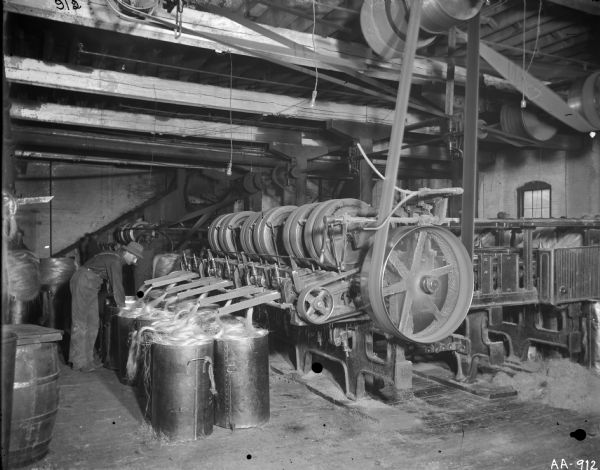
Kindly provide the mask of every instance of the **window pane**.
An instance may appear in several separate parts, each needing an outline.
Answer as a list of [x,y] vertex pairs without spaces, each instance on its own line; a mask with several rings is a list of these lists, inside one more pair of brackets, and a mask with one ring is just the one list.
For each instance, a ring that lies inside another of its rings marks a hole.
[[551,194],[550,189],[533,189],[523,191],[522,196],[523,196],[521,212],[523,217],[532,218],[550,218],[550,202]]
[[542,191],[542,207],[547,208],[551,207],[550,206],[550,190],[547,189]]
[[534,192],[534,204],[533,206],[535,210],[536,208],[536,214],[539,214],[539,210],[541,209],[541,191],[537,190],[535,191]]

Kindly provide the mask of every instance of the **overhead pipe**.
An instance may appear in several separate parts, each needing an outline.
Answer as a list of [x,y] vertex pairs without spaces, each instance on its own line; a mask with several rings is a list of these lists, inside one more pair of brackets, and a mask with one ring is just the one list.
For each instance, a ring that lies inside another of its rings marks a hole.
[[170,141],[163,139],[142,139],[134,137],[115,136],[77,131],[14,126],[13,131],[15,142],[20,150],[34,150],[39,152],[48,149],[68,149],[82,154],[95,153],[118,155],[128,154],[149,157],[155,160],[160,157],[164,159],[185,159],[194,164],[198,162],[210,162],[226,164],[232,159],[233,165],[250,164],[261,167],[273,167],[279,163],[279,159],[266,157],[266,152],[261,149],[234,147],[232,152],[227,148],[212,147],[197,143]]
[[178,168],[200,170],[214,170],[219,167],[173,162],[149,161],[100,157],[76,155],[46,152],[38,152],[19,150],[15,150],[15,157],[26,160],[55,161],[60,161],[76,163],[109,164],[118,165],[173,168]]

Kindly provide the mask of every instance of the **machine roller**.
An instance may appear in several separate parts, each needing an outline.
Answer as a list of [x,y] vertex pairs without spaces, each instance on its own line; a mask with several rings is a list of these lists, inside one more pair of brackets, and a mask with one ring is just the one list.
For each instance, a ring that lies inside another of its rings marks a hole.
[[463,321],[469,308],[473,292],[473,271],[469,256],[457,237],[445,228],[433,225],[414,225],[415,220],[423,223],[436,219],[429,213],[418,217],[389,219],[397,226],[389,229],[384,265],[373,265],[372,256],[377,210],[362,201],[348,198],[297,206],[285,206],[273,208],[263,213],[248,211],[218,216],[209,227],[208,238],[210,246],[209,261],[216,273],[229,273],[229,278],[238,282],[280,291],[284,308],[290,308],[296,324],[321,324],[370,319],[384,332],[400,339],[418,343],[431,343],[448,337]]

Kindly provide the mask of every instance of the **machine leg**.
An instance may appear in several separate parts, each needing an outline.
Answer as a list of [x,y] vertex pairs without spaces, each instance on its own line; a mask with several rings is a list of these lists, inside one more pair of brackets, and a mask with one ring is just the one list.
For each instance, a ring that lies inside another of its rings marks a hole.
[[412,362],[405,359],[404,348],[398,345],[394,345],[395,351],[394,374],[394,387],[398,390],[406,390],[412,388]]

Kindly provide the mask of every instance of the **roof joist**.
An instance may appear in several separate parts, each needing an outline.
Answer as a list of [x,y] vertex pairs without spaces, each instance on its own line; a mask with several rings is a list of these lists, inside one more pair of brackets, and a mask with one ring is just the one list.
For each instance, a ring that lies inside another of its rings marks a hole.
[[[218,109],[264,116],[271,116],[297,118],[318,121],[326,121],[332,119],[341,119],[357,122],[387,124],[391,125],[394,113],[393,109],[321,101],[317,100],[315,106],[310,106],[310,98],[299,98],[282,95],[198,84],[85,67],[68,66],[19,57],[5,57],[6,79],[11,82],[83,93],[88,93],[132,99],[209,109]],[[407,122],[411,123],[420,119],[415,114],[407,114]]]
[[[7,11],[82,26],[127,34],[145,38],[219,51],[231,50],[235,53],[252,56],[254,52],[263,57],[267,55],[279,62],[308,67],[318,66],[326,70],[337,70],[341,67],[359,72],[366,77],[398,81],[401,61],[386,61],[375,56],[371,50],[363,45],[324,37],[278,27],[264,26],[269,30],[294,42],[297,46],[285,46],[268,37],[220,15],[184,8],[183,28],[193,30],[194,34],[184,33],[177,38],[172,30],[146,23],[119,19],[103,0],[89,0],[79,3],[81,8],[75,11],[57,10],[54,5],[36,0],[5,0],[3,8]],[[413,79],[417,82],[445,80],[447,66],[444,62],[423,58],[416,58],[414,65]],[[503,89],[513,89],[506,81],[500,78],[484,75],[484,81],[487,85]],[[161,9],[157,17],[163,21],[167,20],[174,24],[175,16]],[[455,77],[456,83],[464,83],[466,75],[464,68],[457,67]],[[313,38],[318,56],[318,64],[316,64],[313,49]]]

